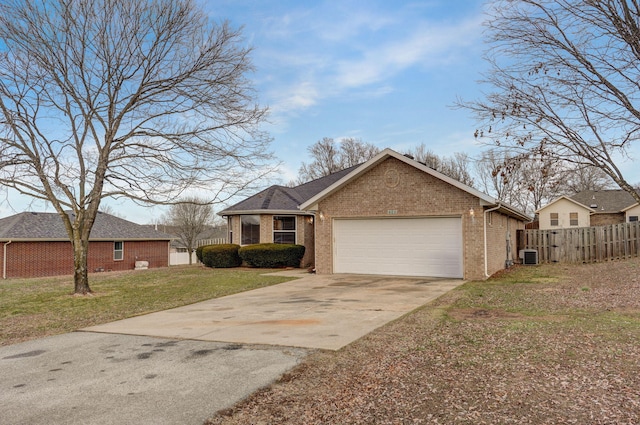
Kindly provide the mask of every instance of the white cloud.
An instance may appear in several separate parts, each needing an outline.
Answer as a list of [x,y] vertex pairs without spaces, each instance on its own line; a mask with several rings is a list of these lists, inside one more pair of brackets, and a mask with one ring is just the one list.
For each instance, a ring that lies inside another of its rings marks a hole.
[[[405,71],[414,67],[431,68],[449,64],[453,58],[465,58],[465,52],[477,38],[481,21],[480,16],[451,24],[446,24],[415,19],[405,22],[393,14],[377,15],[370,11],[357,15],[347,13],[329,24],[326,14],[322,20],[314,20],[314,15],[307,10],[293,12],[278,20],[279,25],[270,25],[270,29],[278,26],[277,37],[290,37],[291,42],[278,45],[262,53],[261,58],[268,76],[265,80],[268,102],[275,120],[283,124],[288,115],[295,115],[318,105],[327,99],[346,98],[377,98],[393,92],[396,84],[394,80]],[[385,30],[395,23],[394,32]],[[378,35],[377,30],[384,27],[385,31]]]
[[449,61],[454,53],[468,48],[473,41],[480,28],[481,22],[478,18],[466,21],[454,26],[449,26],[426,24],[422,27],[416,29],[409,35],[400,39],[392,40],[382,46],[374,46],[363,54],[361,58],[356,60],[344,59],[339,62],[336,80],[340,86],[346,89],[372,84],[390,79],[407,68],[418,65],[428,67],[438,66]]

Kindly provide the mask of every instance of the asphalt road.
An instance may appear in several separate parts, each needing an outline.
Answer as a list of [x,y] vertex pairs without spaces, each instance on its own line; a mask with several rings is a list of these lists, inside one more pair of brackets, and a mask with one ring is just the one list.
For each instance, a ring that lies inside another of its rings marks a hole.
[[32,341],[0,348],[0,425],[71,424],[155,424],[190,424],[199,425],[218,410],[229,407],[258,389],[269,384],[298,363],[307,354],[308,350],[185,340],[175,340],[153,337],[76,332]]

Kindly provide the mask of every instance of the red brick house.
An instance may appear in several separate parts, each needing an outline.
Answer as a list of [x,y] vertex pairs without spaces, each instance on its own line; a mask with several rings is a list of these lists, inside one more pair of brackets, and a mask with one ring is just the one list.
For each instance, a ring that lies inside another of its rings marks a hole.
[[314,253],[310,260],[318,273],[350,273],[483,279],[502,269],[514,259],[516,230],[524,228],[525,223],[531,220],[527,215],[489,196],[444,175],[423,164],[388,148],[366,163],[294,188],[274,186],[220,213],[228,218],[233,241],[238,244],[287,241],[303,244]]
[[[0,264],[3,279],[49,276],[73,274],[73,255],[72,246],[61,219],[57,213],[24,212],[8,217],[0,219]],[[148,268],[165,267],[169,266],[169,245],[171,236],[120,218],[103,213],[98,213],[90,238],[88,262],[89,272],[125,270],[134,270],[137,261],[148,262]]]

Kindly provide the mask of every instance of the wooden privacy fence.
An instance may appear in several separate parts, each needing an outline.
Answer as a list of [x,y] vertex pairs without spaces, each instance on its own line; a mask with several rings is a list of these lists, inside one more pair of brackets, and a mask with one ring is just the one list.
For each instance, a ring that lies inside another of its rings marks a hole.
[[538,262],[587,263],[605,261],[624,258],[636,257],[640,255],[640,222],[635,222],[585,228],[560,229],[550,230],[528,229],[518,231],[518,249],[534,249],[538,251]]

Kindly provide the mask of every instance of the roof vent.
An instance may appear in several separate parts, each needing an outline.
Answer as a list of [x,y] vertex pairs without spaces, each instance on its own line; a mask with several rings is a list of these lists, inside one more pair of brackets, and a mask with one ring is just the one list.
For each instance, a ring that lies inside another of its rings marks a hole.
[[412,160],[414,160],[414,158],[411,154],[407,153],[405,154],[404,155],[404,156]]
[[596,204],[592,204],[591,203],[590,208],[596,208],[599,206]]

